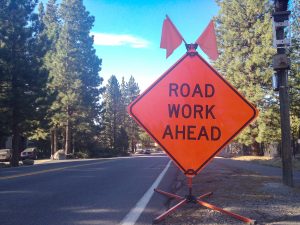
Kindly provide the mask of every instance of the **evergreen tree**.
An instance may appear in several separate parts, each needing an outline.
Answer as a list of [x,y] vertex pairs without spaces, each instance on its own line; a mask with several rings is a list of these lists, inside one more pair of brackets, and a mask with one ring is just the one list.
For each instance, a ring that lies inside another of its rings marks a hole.
[[[44,7],[42,3],[40,3],[39,8],[40,36],[41,41],[43,44],[40,50],[44,51],[43,60],[43,68],[45,68],[48,76],[48,84],[51,83],[51,76],[49,76],[50,70],[54,67],[53,63],[53,59],[56,49],[55,47],[58,39],[60,27],[59,20],[58,9],[58,5],[56,4],[56,0],[48,0],[46,7],[46,11],[44,11]],[[53,89],[47,88],[47,94],[44,100],[45,100],[44,115],[46,115],[43,123],[39,128],[37,133],[38,137],[35,133],[32,138],[38,138],[42,135],[43,140],[49,136],[49,130],[50,128],[51,150],[51,158],[57,150],[57,133],[58,129],[53,125],[51,129],[51,121],[50,119],[53,115],[50,107],[55,98],[57,93]]]
[[120,86],[116,76],[113,75],[109,78],[105,93],[104,94],[104,124],[105,128],[103,134],[103,139],[105,146],[111,149],[117,149],[118,145],[117,142],[117,138],[119,135],[121,127],[121,119],[120,115],[122,104],[120,104],[121,102],[121,95]]
[[121,126],[120,130],[117,137],[116,144],[116,148],[123,153],[125,153],[126,155],[129,146],[129,142],[127,133],[124,127]]
[[[127,114],[125,121],[126,126],[125,126],[129,139],[129,143],[131,150],[132,154],[133,153],[135,152],[137,148],[136,145],[139,139],[139,135],[140,131],[139,127],[135,121]],[[134,77],[132,76],[131,76],[126,84],[125,99],[125,103],[126,109],[130,103],[135,100],[140,93],[140,90],[138,85],[135,81]]]
[[127,153],[129,145],[129,140],[128,135],[126,130],[127,124],[126,125],[127,117],[127,107],[126,103],[127,91],[127,85],[124,77],[122,77],[122,79],[120,87],[121,98],[120,103],[120,131],[117,143],[122,152]]
[[[9,136],[9,135],[11,131],[9,125],[10,110],[8,106],[9,100],[9,94],[10,86],[9,77],[7,73],[5,71],[6,64],[4,60],[3,61],[3,56],[0,55],[0,148],[3,148],[5,143],[6,137]],[[4,50],[1,41],[0,42],[0,54],[2,54],[3,50]]]
[[154,146],[154,142],[150,136],[144,131],[140,133],[139,138],[143,148],[153,148]]
[[127,110],[127,103],[126,105],[127,98],[126,100],[127,96],[127,85],[124,77],[122,77],[121,86],[120,84],[121,99],[121,103],[120,101],[121,106],[120,110],[121,124],[122,127],[126,127]]
[[[38,20],[37,16],[34,12],[37,2],[36,0],[17,0],[13,1],[3,0],[0,5],[0,50],[1,72],[4,76],[1,79],[1,86],[4,86],[1,103],[5,102],[6,107],[0,111],[5,114],[5,119],[7,122],[7,130],[12,137],[12,145],[13,153],[11,161],[11,166],[18,166],[20,149],[21,136],[35,127],[36,115],[40,109],[39,101],[45,78],[43,71],[40,70],[41,66],[41,62],[37,50],[37,29]],[[0,118],[4,118],[2,114]]]
[[244,130],[237,138],[240,143],[251,146],[252,150],[257,151],[259,147],[258,143],[264,142],[267,143],[278,141],[280,136],[279,131],[278,100],[271,87],[271,78],[273,71],[271,64],[272,58],[276,51],[272,46],[272,41],[271,4],[268,0],[259,1],[251,0],[236,0],[228,1],[218,0],[217,2],[220,7],[219,15],[216,17],[218,47],[220,52],[220,58],[213,64],[227,80],[234,86],[251,102],[259,109],[260,113],[258,119]]
[[45,46],[47,51],[44,60],[44,64],[47,69],[50,70],[53,66],[52,64],[54,55],[56,48],[55,48],[59,35],[60,28],[58,10],[58,6],[56,2],[56,0],[49,0],[46,7],[46,11],[44,14],[41,18],[41,19],[43,26],[43,34],[46,38],[46,41]]
[[38,26],[38,30],[42,32],[44,29],[43,19],[45,14],[44,4],[41,1],[38,5],[38,20],[37,22]]
[[8,13],[7,12],[5,2],[3,2],[0,6],[0,61],[0,148],[4,146],[6,138],[11,132],[11,130],[9,126],[10,110],[9,105],[8,107],[9,99],[9,94],[11,87],[9,74],[6,72],[7,68],[7,64],[6,53],[7,50],[5,44],[5,36],[4,29],[5,27],[4,18],[8,16],[4,14]]
[[[84,6],[82,0],[63,0],[59,9],[59,13],[61,20],[61,29],[55,47],[55,52],[53,53],[50,71],[50,81],[48,86],[51,91],[56,92],[56,98],[51,106],[51,110],[53,114],[51,118],[53,126],[65,126],[65,150],[67,154],[71,153],[71,142],[72,132],[71,127],[76,128],[76,133],[81,132],[92,132],[95,121],[99,119],[99,113],[101,110],[101,106],[99,102],[99,97],[103,90],[100,86],[102,82],[102,78],[97,74],[100,70],[101,61],[96,55],[93,46],[93,38],[89,35],[94,22],[94,17],[89,15]],[[54,37],[56,29],[53,29]]]
[[34,38],[30,44],[29,47],[37,64],[39,79],[41,80],[40,85],[40,93],[36,101],[37,105],[38,105],[34,119],[31,123],[33,127],[27,131],[25,135],[28,139],[36,141],[41,139],[45,140],[47,136],[47,131],[49,121],[44,117],[49,107],[49,101],[48,99],[46,85],[48,77],[48,72],[44,65],[44,58],[48,51],[46,44],[47,40],[44,34],[44,29],[45,29],[44,25],[43,20],[45,13],[43,4],[39,2],[38,9],[38,15],[34,15],[36,19],[34,24],[32,24],[34,29]]

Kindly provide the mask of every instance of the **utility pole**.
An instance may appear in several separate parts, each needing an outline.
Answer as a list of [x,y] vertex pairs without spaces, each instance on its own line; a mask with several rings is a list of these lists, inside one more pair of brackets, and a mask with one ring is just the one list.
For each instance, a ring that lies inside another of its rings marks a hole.
[[288,4],[288,0],[274,0],[275,4],[275,11],[273,14],[274,39],[274,43],[277,49],[277,54],[273,58],[273,67],[276,73],[278,80],[278,84],[280,104],[281,130],[281,144],[282,166],[282,173],[283,183],[291,187],[293,186],[293,175],[292,158],[291,139],[290,116],[290,106],[288,89],[288,70],[290,66],[290,63],[285,50],[285,46],[287,46],[289,42],[285,37],[285,27],[289,26],[289,19],[290,11],[287,11]]

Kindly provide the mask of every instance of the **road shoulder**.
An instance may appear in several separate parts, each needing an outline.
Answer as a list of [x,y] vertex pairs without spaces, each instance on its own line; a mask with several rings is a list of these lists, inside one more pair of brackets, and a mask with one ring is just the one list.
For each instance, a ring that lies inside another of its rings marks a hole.
[[[216,160],[209,165],[194,178],[193,192],[196,196],[212,191],[213,195],[204,199],[205,201],[231,211],[255,220],[260,224],[276,224],[295,225],[300,223],[300,217],[299,213],[300,205],[300,187],[292,188],[282,185],[281,180],[279,176],[271,176],[232,166],[225,166],[219,163],[220,161]],[[205,224],[209,225],[222,224],[244,224],[244,223],[225,215],[215,211],[207,209],[195,204],[189,204],[180,209],[166,219],[162,224],[167,225],[183,225]],[[179,173],[176,182],[180,187],[176,193],[182,196],[187,195],[186,177]],[[174,205],[177,201],[172,201],[170,206]]]

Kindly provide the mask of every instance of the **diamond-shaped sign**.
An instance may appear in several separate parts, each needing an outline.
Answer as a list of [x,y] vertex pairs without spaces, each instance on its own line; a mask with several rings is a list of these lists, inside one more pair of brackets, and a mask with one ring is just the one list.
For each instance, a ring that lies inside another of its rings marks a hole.
[[233,87],[206,62],[198,53],[194,52],[193,54],[187,53],[133,102],[129,107],[129,113],[164,150],[183,171],[187,175],[195,175],[221,150],[244,128],[257,116],[257,109],[252,105]]

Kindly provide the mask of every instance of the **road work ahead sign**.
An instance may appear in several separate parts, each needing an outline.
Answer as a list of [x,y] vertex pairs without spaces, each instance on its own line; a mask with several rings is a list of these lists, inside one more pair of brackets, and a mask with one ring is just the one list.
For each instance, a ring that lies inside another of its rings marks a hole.
[[129,106],[129,113],[148,133],[164,150],[183,171],[186,175],[195,175],[244,128],[257,116],[257,109],[252,105],[234,88],[203,59],[199,56],[197,52],[193,52],[193,55],[188,53],[184,56],[155,82]]

